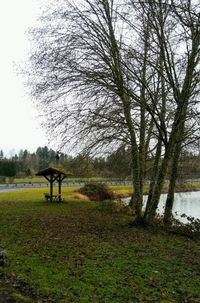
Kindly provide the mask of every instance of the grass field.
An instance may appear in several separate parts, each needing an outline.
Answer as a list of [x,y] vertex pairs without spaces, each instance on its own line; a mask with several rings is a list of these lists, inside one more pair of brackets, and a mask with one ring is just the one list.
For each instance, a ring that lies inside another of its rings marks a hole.
[[[33,189],[0,194],[0,250],[7,250],[7,263],[0,268],[0,303],[4,296],[17,303],[26,302],[45,302],[66,303],[70,302],[93,303],[129,303],[152,302],[171,303],[184,302],[191,303],[200,302],[200,240],[186,238],[181,236],[168,233],[162,230],[137,228],[131,225],[132,217],[123,213],[112,211],[108,212],[98,203],[76,200],[74,194],[75,188],[64,188],[63,193],[65,199],[64,203],[45,203],[43,199],[44,189]],[[116,192],[123,192],[123,188],[117,187]]]

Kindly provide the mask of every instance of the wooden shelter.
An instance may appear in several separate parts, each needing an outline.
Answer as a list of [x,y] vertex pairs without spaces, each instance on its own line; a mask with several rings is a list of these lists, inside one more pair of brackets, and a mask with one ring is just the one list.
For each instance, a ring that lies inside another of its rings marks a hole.
[[[60,203],[62,201],[61,188],[62,181],[68,176],[71,174],[67,174],[61,169],[50,167],[40,171],[35,175],[38,176],[42,176],[46,178],[46,179],[50,184],[50,194],[45,194],[45,197],[48,202],[49,199],[51,203],[55,197]],[[54,182],[58,182],[58,195],[53,195],[53,186]]]

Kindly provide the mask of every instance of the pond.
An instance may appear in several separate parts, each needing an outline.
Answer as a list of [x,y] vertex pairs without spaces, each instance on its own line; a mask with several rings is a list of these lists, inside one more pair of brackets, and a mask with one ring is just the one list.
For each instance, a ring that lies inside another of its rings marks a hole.
[[[182,213],[188,215],[186,216],[191,216],[197,219],[200,219],[200,191],[195,191],[193,192],[175,193],[175,197],[173,209],[173,213],[174,217],[180,220],[181,222],[186,223],[188,219],[184,218],[181,218]],[[165,203],[167,196],[167,194],[162,194],[161,197],[160,202],[158,206],[158,211],[157,209],[158,214],[163,214],[164,210]],[[126,198],[128,199],[123,199],[126,204],[129,202],[130,198]],[[144,206],[145,204],[148,196],[144,196]]]

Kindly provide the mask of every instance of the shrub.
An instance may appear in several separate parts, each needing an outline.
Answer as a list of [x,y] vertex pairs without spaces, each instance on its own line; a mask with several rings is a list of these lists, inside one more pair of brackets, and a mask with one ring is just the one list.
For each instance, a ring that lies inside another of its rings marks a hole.
[[2,176],[0,176],[0,185],[2,182],[2,184],[6,183],[6,177]]
[[176,233],[190,237],[200,237],[200,219],[195,218],[191,216],[187,216],[186,214],[182,214],[181,217],[187,219],[187,223],[184,223],[177,219],[173,218],[171,230],[172,232]]
[[87,183],[81,188],[80,188],[79,192],[84,195],[86,195],[89,199],[93,201],[97,201],[112,200],[114,197],[114,195],[112,191],[108,189],[108,188],[105,184],[95,183]]

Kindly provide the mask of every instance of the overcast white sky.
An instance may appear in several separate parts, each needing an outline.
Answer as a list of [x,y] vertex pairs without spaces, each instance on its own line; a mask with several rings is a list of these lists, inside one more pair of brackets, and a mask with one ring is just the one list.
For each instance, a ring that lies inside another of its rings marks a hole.
[[31,101],[29,96],[26,94],[26,90],[23,85],[22,80],[16,73],[14,63],[23,59],[28,49],[28,41],[27,36],[25,33],[28,28],[33,25],[39,13],[39,0],[9,0],[5,1],[1,1],[0,8],[0,35],[1,39],[0,56],[0,106],[1,110],[0,121],[0,147],[8,156],[22,149],[27,149],[30,151],[35,151],[37,147],[47,145],[47,139],[44,132],[39,125],[38,114]]

